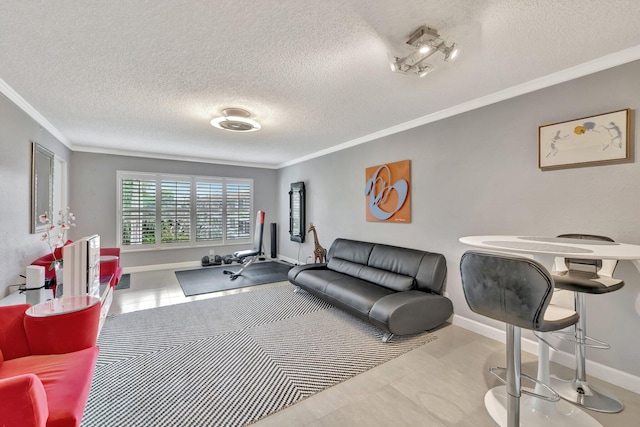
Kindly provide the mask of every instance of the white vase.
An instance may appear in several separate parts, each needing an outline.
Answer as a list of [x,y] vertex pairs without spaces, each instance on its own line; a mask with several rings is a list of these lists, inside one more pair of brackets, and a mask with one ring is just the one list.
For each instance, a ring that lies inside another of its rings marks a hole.
[[56,285],[55,292],[55,298],[61,298],[63,295],[63,268],[61,264],[57,262],[54,268],[55,272]]

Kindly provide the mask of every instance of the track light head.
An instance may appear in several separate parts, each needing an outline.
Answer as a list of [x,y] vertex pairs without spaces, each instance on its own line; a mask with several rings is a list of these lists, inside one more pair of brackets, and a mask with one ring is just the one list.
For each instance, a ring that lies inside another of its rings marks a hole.
[[406,57],[399,57],[389,54],[390,66],[392,71],[407,74],[411,73],[422,77],[430,73],[436,69],[434,65],[425,62],[425,60],[439,52],[444,55],[444,61],[454,60],[458,54],[458,49],[456,43],[451,43],[448,47],[445,41],[438,33],[435,29],[426,26],[422,26],[415,30],[406,42],[415,51]]

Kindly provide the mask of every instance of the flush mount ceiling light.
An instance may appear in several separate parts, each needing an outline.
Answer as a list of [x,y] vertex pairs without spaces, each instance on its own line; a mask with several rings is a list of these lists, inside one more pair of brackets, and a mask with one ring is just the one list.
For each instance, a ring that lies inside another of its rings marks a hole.
[[390,54],[390,64],[392,71],[407,74],[415,74],[422,78],[435,69],[435,66],[424,61],[438,52],[444,55],[444,61],[453,60],[459,54],[455,42],[447,46],[445,41],[438,33],[435,29],[426,26],[422,26],[415,30],[406,43],[415,51],[406,57],[397,57]]
[[211,120],[210,124],[217,128],[229,131],[238,132],[252,132],[261,129],[261,125],[256,121],[249,118],[251,115],[248,111],[238,108],[228,108],[223,110],[223,116]]

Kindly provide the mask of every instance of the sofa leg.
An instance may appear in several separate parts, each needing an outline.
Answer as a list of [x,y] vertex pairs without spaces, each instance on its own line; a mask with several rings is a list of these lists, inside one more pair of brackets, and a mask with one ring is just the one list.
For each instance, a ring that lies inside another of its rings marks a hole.
[[389,332],[385,332],[382,338],[382,342],[386,343],[390,342],[394,335],[394,334]]
[[293,292],[296,293],[300,292],[301,290],[302,289],[298,286],[295,286]]

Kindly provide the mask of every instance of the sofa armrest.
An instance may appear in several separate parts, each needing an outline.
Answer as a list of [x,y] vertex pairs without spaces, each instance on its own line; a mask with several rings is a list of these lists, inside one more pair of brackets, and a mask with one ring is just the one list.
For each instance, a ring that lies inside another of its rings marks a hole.
[[388,295],[378,300],[370,310],[369,319],[373,325],[397,335],[412,334],[432,329],[444,323],[453,313],[453,306],[450,300],[443,296],[415,290],[399,292]]
[[4,379],[0,379],[0,411],[0,418],[2,426],[13,427],[45,427],[49,413],[46,394],[42,383],[35,374],[25,374]]
[[42,317],[33,317],[28,315],[24,316],[24,326],[32,355],[59,354],[74,352],[95,346],[98,334],[101,306],[99,302],[89,307],[81,310],[57,315]]
[[302,264],[294,267],[289,270],[288,274],[288,278],[291,283],[295,284],[295,280],[298,274],[304,271],[311,270],[327,269],[327,263],[315,263],[313,264]]

